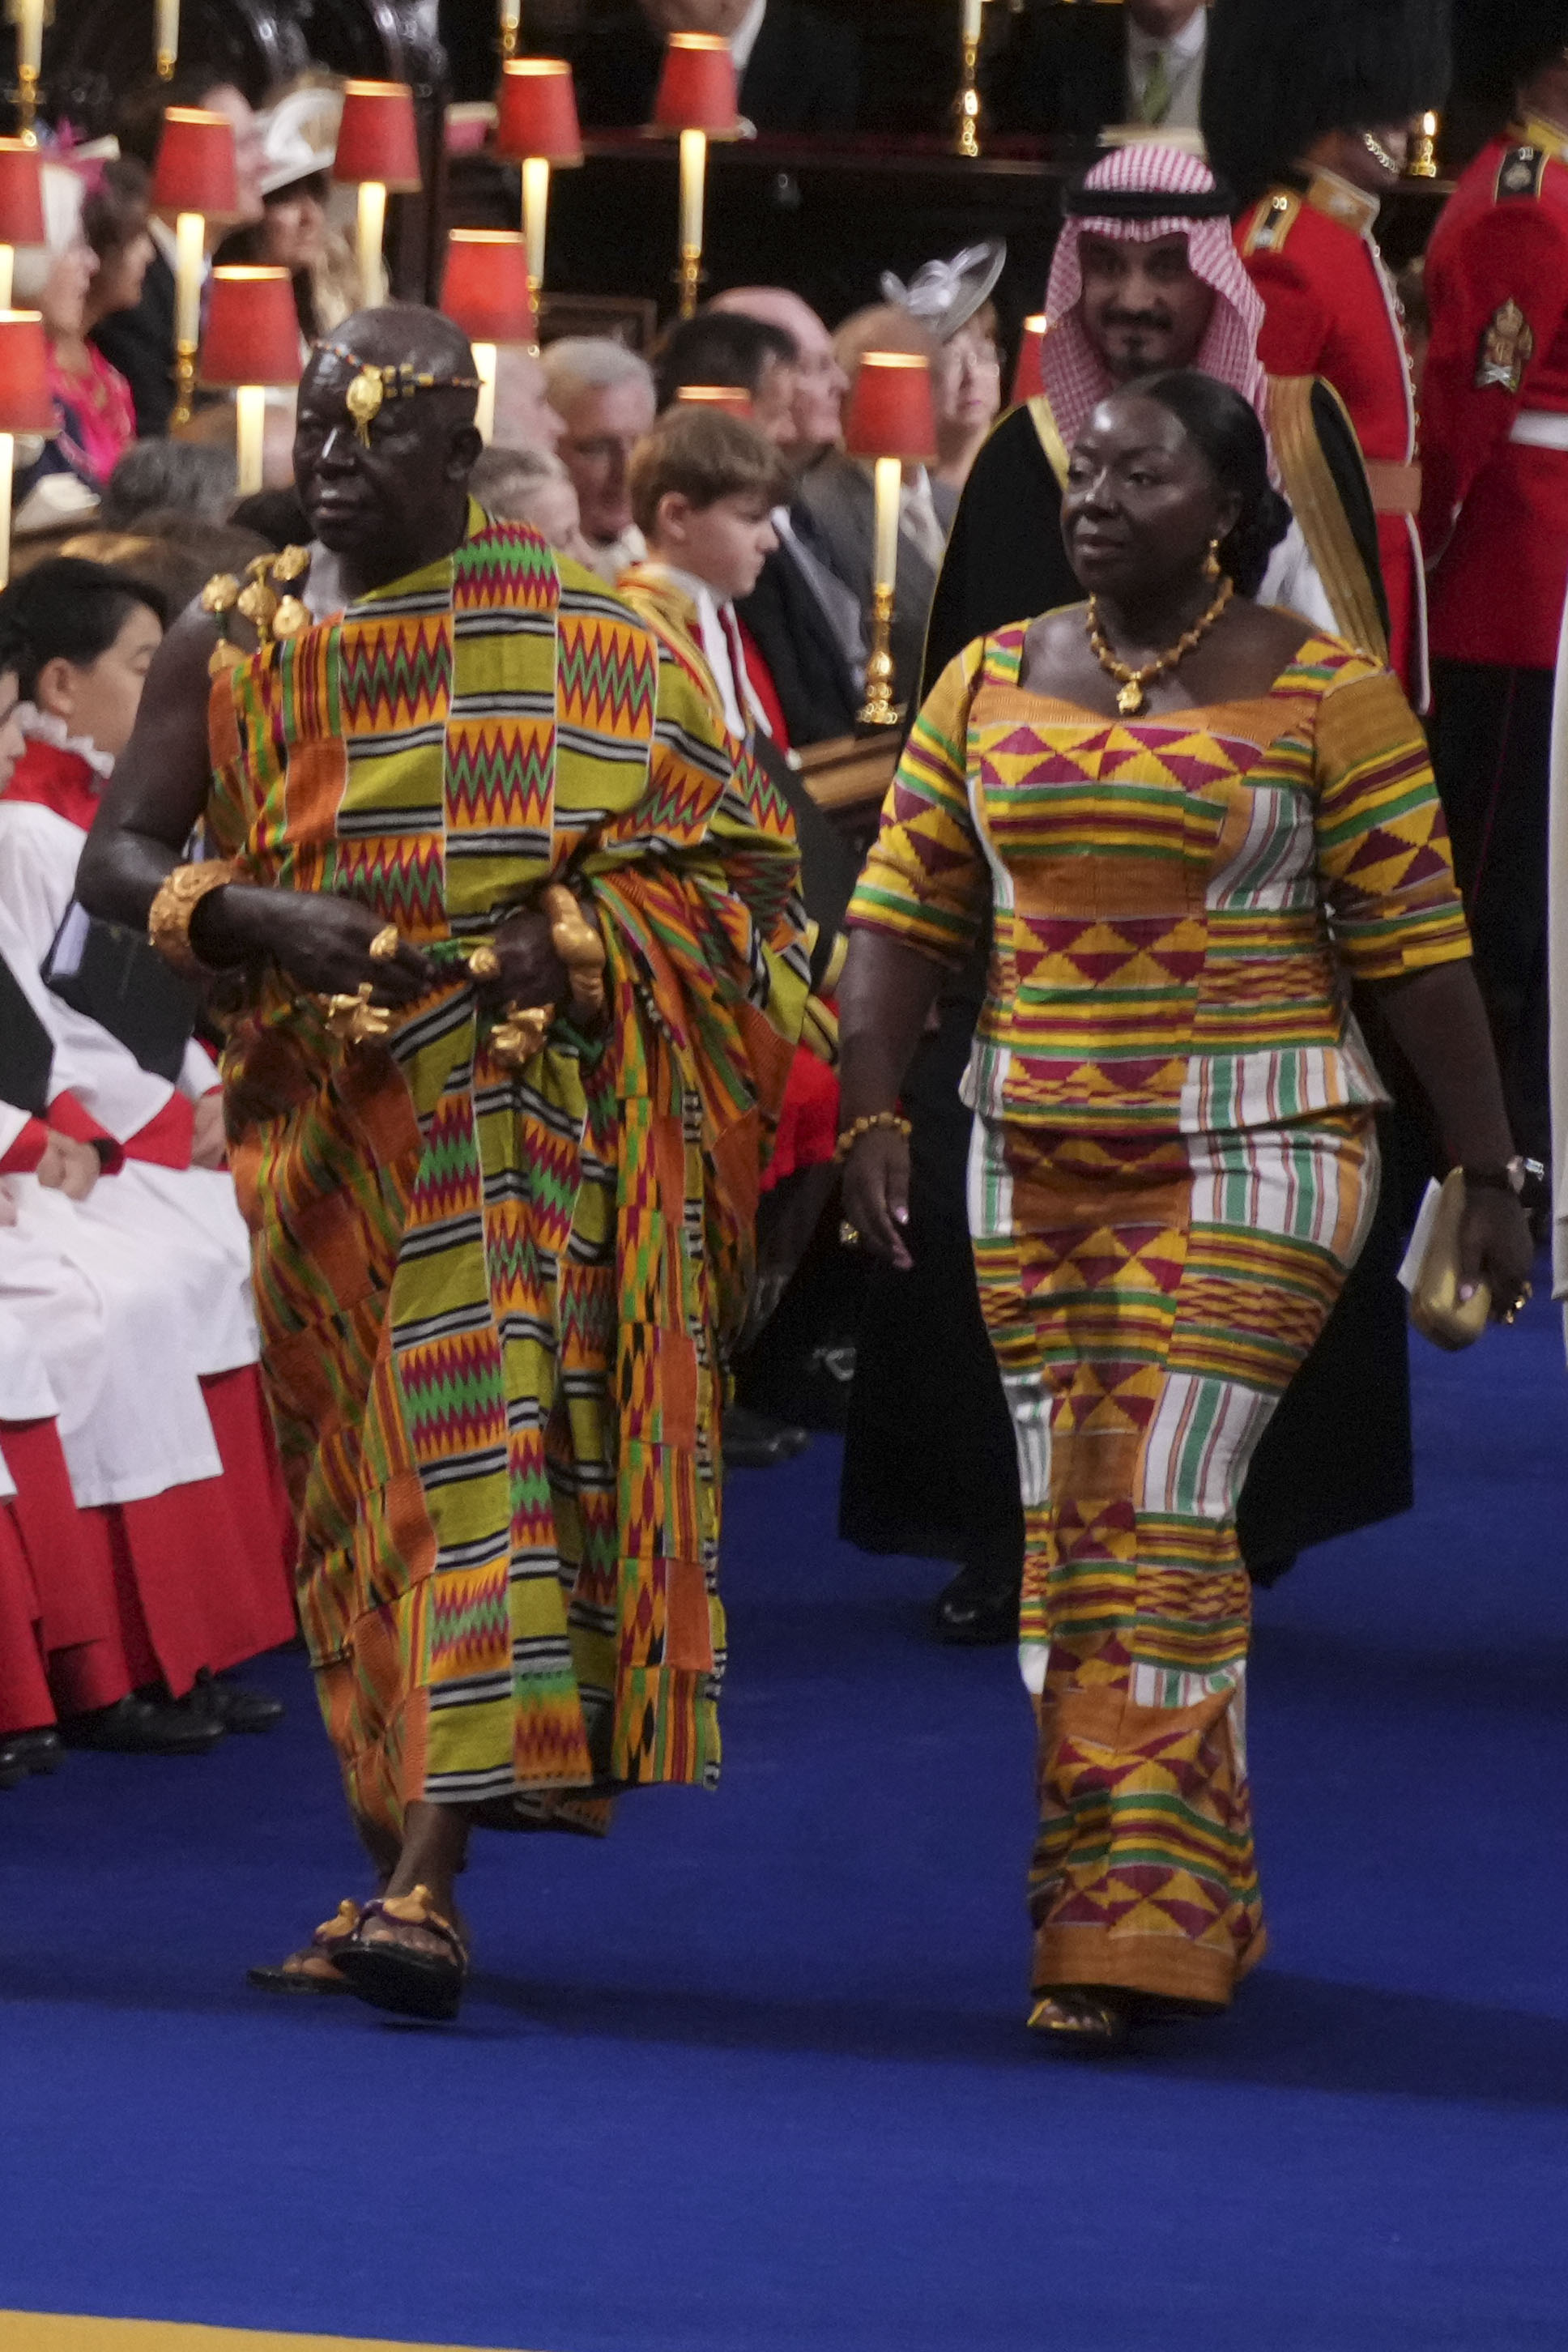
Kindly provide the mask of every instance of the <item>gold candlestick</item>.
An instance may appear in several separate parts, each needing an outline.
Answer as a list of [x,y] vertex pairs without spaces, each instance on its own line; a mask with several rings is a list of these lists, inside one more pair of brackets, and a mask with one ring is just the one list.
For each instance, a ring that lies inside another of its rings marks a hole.
[[1428,110],[1420,116],[1411,134],[1405,176],[1415,180],[1430,181],[1438,177],[1438,167],[1436,157],[1436,142],[1439,128],[1439,118],[1436,112]]
[[695,316],[702,276],[701,260],[703,247],[705,184],[708,139],[701,130],[685,129],[679,134],[680,230],[679,310],[683,320]]
[[962,44],[960,89],[954,104],[956,125],[955,150],[961,155],[973,160],[981,155],[980,137],[982,107],[977,83],[979,41],[966,35]]
[[500,49],[503,59],[512,58],[517,55],[520,34],[521,8],[520,0],[501,0],[500,12]]
[[52,19],[52,10],[44,0],[10,0],[6,14],[16,28],[16,51],[18,135],[23,144],[35,148],[38,143],[36,124],[45,25]]
[[860,725],[880,727],[897,725],[900,715],[892,697],[894,669],[890,648],[890,633],[894,603],[894,590],[880,582],[874,587],[871,617],[871,649],[866,667],[866,699],[858,716]]

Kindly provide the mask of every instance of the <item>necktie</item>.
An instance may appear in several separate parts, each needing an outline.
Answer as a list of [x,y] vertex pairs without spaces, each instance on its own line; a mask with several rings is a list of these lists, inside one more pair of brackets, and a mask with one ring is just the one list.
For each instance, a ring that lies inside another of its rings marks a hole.
[[1141,106],[1141,119],[1146,126],[1163,125],[1171,107],[1173,94],[1171,79],[1164,48],[1156,48],[1145,79]]

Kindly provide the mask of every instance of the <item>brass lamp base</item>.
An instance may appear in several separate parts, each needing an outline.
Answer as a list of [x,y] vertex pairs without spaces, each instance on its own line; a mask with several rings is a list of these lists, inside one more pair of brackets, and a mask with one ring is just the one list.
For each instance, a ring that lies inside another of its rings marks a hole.
[[1421,117],[1410,135],[1405,177],[1412,180],[1430,181],[1438,177],[1438,167],[1436,156],[1436,143],[1438,126],[1437,117],[1430,113]]
[[189,424],[193,415],[198,347],[197,343],[182,341],[176,345],[176,402],[170,422],[172,425],[178,426]]
[[866,700],[858,716],[861,726],[884,727],[898,725],[901,714],[893,699],[894,667],[890,651],[890,632],[894,603],[893,588],[878,583],[874,590],[871,620],[871,649],[866,670]]
[[706,274],[701,268],[701,247],[683,247],[677,278],[679,289],[679,315],[682,320],[689,320],[696,316],[700,297],[700,289]]
[[981,153],[982,103],[978,89],[978,39],[967,36],[962,43],[960,88],[954,102],[955,133],[955,151],[959,155],[976,160]]
[[36,118],[38,101],[38,78],[37,70],[28,64],[19,64],[18,68],[18,82],[16,96],[19,141],[25,147],[37,148],[39,142],[36,127]]

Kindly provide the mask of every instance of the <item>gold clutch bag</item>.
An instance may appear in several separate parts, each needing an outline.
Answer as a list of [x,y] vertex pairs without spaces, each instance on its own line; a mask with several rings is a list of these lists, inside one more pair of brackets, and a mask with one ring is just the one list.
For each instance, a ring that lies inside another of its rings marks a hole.
[[1467,1200],[1463,1171],[1454,1170],[1439,1187],[1433,1185],[1418,1223],[1412,1247],[1414,1278],[1410,1283],[1410,1315],[1414,1326],[1424,1337],[1447,1351],[1458,1352],[1472,1345],[1484,1333],[1490,1316],[1490,1288],[1482,1281],[1468,1300],[1460,1301],[1459,1229]]

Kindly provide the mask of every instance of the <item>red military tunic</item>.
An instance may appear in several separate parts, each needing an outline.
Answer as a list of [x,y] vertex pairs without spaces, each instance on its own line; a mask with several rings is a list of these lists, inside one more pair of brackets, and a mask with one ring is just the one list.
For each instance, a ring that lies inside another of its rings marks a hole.
[[1243,260],[1267,307],[1258,352],[1270,376],[1321,376],[1344,401],[1360,441],[1377,511],[1379,552],[1389,610],[1391,660],[1418,709],[1427,700],[1426,630],[1421,550],[1415,521],[1421,497],[1416,421],[1409,360],[1397,294],[1373,233],[1378,201],[1335,174],[1318,171],[1303,191],[1283,185],[1268,191],[1237,225],[1237,238]]
[[1432,652],[1447,660],[1541,669],[1554,667],[1568,573],[1568,131],[1531,120],[1488,144],[1467,170],[1433,233],[1425,272],[1433,332],[1423,387],[1425,481],[1422,528],[1430,563]]

